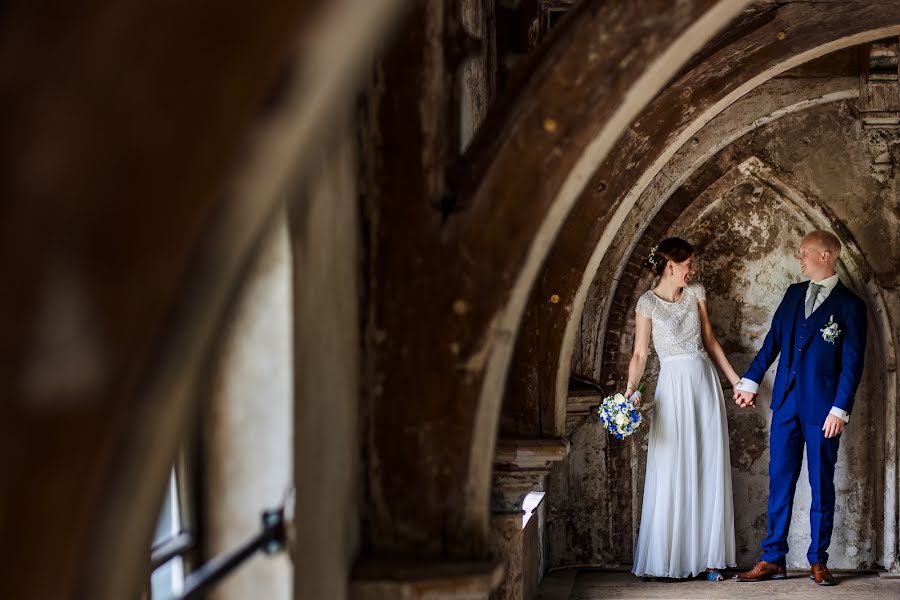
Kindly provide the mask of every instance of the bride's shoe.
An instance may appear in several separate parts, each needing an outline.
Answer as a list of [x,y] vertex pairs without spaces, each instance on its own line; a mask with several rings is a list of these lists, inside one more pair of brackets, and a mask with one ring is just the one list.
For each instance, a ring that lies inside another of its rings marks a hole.
[[718,582],[719,581],[724,581],[724,579],[720,572],[716,569],[710,568],[705,571],[699,576],[708,581]]

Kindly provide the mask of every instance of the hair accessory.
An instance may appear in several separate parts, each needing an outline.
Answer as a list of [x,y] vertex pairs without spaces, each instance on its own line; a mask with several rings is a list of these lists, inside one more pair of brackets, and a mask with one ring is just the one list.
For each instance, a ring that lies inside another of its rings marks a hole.
[[648,257],[648,261],[654,268],[658,268],[658,259],[656,255],[658,247],[658,245],[654,245],[651,249]]

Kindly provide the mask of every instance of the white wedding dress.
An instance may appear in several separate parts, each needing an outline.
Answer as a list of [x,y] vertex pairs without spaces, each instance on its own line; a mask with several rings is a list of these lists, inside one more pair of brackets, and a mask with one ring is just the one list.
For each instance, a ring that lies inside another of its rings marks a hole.
[[733,502],[727,421],[723,394],[716,370],[705,351],[701,336],[698,302],[705,302],[705,289],[697,283],[686,287],[677,303],[666,302],[648,290],[638,301],[636,311],[652,320],[653,343],[660,360],[660,369],[650,421],[648,455],[640,526],[632,573],[636,575],[681,578],[699,575],[708,567],[721,568],[735,566],[735,547]]

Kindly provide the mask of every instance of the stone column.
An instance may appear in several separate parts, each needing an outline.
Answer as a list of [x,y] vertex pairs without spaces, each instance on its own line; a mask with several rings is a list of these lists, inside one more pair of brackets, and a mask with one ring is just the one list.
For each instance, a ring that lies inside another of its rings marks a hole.
[[290,220],[294,274],[293,284],[294,343],[294,473],[296,484],[293,557],[295,572],[293,597],[347,600],[349,572],[358,548],[359,440],[360,338],[356,324],[359,320],[358,259],[358,200],[355,176],[357,150],[350,109],[332,123],[334,144],[323,148],[304,186],[294,191]]
[[491,600],[523,600],[523,535],[522,520],[524,511],[520,510],[513,512],[504,512],[494,513],[491,520],[491,549],[494,556],[501,558],[504,569],[502,582],[490,596]]
[[522,518],[524,514],[522,503],[529,492],[543,490],[552,464],[565,458],[569,451],[569,442],[564,439],[501,439],[498,443],[494,465],[494,477],[492,495],[492,530],[491,551],[504,567],[503,579],[491,595],[491,600],[524,600],[523,563],[523,535]]

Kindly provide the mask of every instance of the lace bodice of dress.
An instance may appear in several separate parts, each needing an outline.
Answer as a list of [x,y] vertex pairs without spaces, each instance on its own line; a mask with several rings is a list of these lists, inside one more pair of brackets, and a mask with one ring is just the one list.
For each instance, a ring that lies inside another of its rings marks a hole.
[[660,359],[680,355],[703,354],[705,350],[702,342],[698,303],[706,300],[704,286],[695,283],[687,286],[678,301],[671,303],[661,299],[649,290],[639,298],[636,309],[639,313],[652,320],[652,336],[654,347]]

